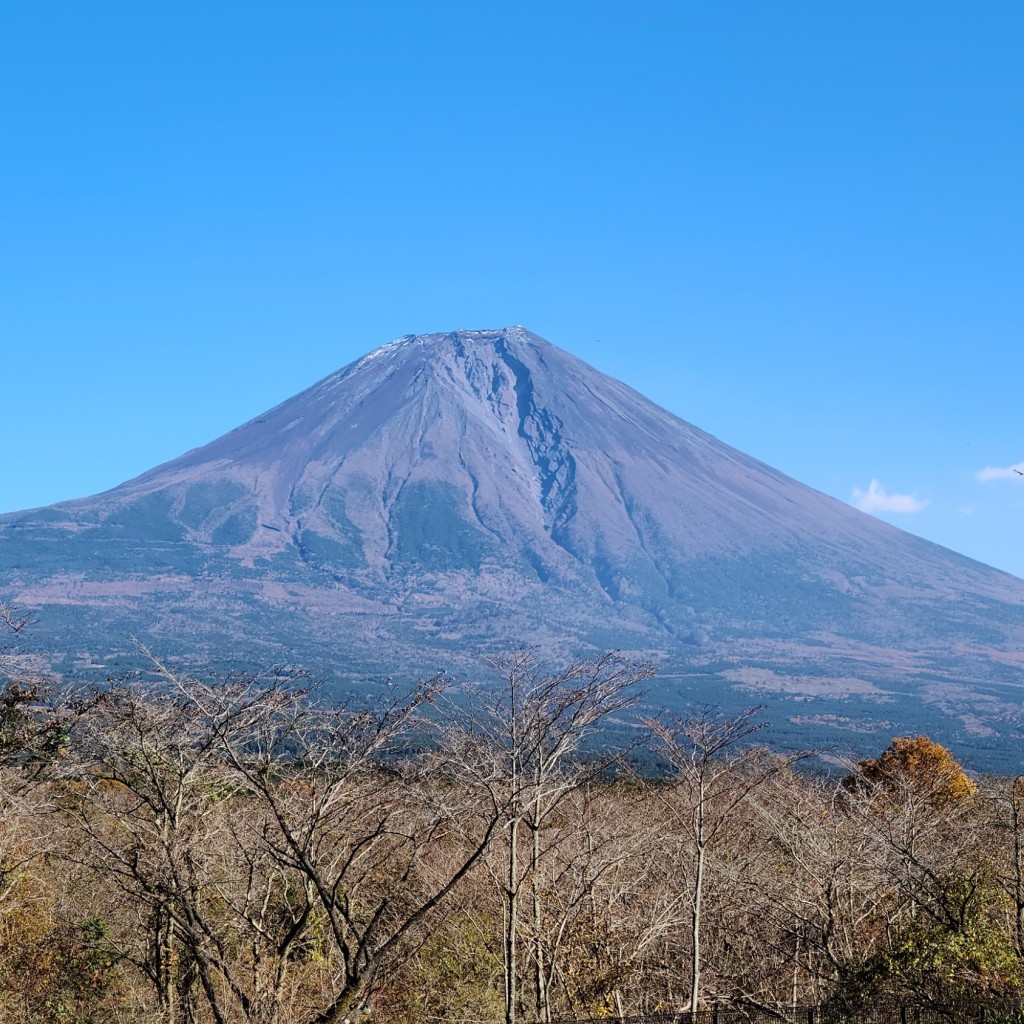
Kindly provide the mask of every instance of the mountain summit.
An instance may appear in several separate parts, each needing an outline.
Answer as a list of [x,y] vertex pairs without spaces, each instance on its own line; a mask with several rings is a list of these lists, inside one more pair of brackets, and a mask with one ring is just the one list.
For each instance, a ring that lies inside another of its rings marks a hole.
[[38,610],[38,638],[66,671],[109,670],[126,656],[130,635],[191,665],[298,663],[332,676],[416,675],[526,641],[560,654],[617,648],[658,659],[665,704],[695,692],[712,701],[781,696],[789,725],[823,735],[887,732],[899,708],[912,707],[917,722],[941,721],[946,738],[998,745],[1018,728],[1024,642],[1024,582],[881,523],[738,452],[521,327],[402,337],[222,437],[99,496],[0,517],[0,598]]

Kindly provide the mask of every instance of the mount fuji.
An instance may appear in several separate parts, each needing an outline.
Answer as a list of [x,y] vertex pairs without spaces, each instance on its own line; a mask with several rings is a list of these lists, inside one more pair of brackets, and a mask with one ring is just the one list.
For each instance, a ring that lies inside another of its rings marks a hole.
[[0,600],[35,612],[32,642],[67,676],[107,675],[138,660],[131,638],[192,670],[298,664],[344,688],[368,677],[428,675],[440,667],[471,673],[480,655],[529,642],[555,658],[614,649],[657,661],[655,704],[765,702],[780,729],[802,740],[875,750],[897,731],[924,731],[972,754],[979,766],[1005,768],[1022,728],[1024,669],[1024,581],[891,527],[740,453],[521,327],[403,337],[378,349],[234,431],[101,495],[0,517]]

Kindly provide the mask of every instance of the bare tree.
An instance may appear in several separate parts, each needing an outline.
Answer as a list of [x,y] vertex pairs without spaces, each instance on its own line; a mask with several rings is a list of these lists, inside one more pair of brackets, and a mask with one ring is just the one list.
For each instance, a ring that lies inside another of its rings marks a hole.
[[702,920],[709,855],[738,807],[755,790],[799,757],[808,756],[806,752],[786,758],[768,758],[761,750],[747,745],[747,741],[766,724],[755,720],[760,708],[754,707],[728,718],[707,707],[697,718],[648,719],[647,723],[656,738],[658,751],[672,767],[673,785],[657,790],[664,811],[690,849],[692,876],[689,888],[689,925],[691,964],[688,1007],[694,1012],[700,1008],[702,992]]
[[791,1005],[823,1002],[844,972],[865,955],[878,911],[876,876],[872,869],[867,837],[848,812],[844,787],[825,777],[781,771],[751,794],[746,802],[752,815],[751,830],[760,829],[764,836],[752,854],[740,858],[733,870],[744,901],[750,908],[750,935],[746,945],[734,950],[750,966],[772,954],[776,969],[767,964],[764,976],[789,977],[788,993],[777,988],[764,997]]
[[[276,865],[298,877],[325,926],[325,937],[341,967],[330,998],[308,1019],[313,1024],[336,1022],[370,998],[377,977],[422,940],[422,929],[485,852],[499,820],[496,809],[465,801],[466,794],[452,785],[451,765],[442,755],[416,759],[409,757],[410,732],[419,725],[419,712],[439,691],[434,680],[374,707],[324,708],[304,703],[280,703],[264,708],[242,728],[217,725],[217,749],[246,795],[268,811],[268,826],[262,842]],[[225,721],[222,692],[211,686],[193,698],[217,724]],[[450,844],[455,854],[444,859],[430,857],[437,844]]]
[[53,831],[53,822],[45,814],[49,798],[42,784],[47,774],[47,769],[59,752],[65,740],[71,717],[69,708],[54,701],[49,696],[46,679],[30,669],[17,646],[17,639],[32,622],[31,617],[17,612],[9,606],[0,604],[0,818],[0,908],[26,865],[41,854],[44,847],[43,837]]
[[17,646],[18,638],[33,622],[31,616],[17,612],[9,606],[0,604],[0,764],[31,764],[37,771],[57,754],[66,736],[72,708],[68,702],[53,697],[50,677],[32,669],[28,657]]
[[229,1019],[228,1002],[237,1001],[247,1018],[251,999],[241,986],[225,944],[213,894],[213,864],[222,848],[224,834],[218,796],[231,786],[217,762],[209,720],[195,714],[187,699],[177,692],[147,692],[119,685],[94,696],[76,732],[76,762],[67,767],[76,784],[68,787],[67,804],[78,839],[70,844],[73,858],[92,871],[99,888],[122,894],[123,909],[134,907],[137,913],[120,913],[121,925],[108,940],[151,984],[162,1021],[196,1020],[198,991],[202,991],[217,1024]]
[[987,780],[984,796],[989,815],[989,827],[996,837],[996,861],[999,884],[1010,900],[1013,908],[1013,943],[1018,957],[1024,957],[1024,777],[1018,776],[1012,778]]
[[530,886],[544,893],[545,913],[543,930],[530,939],[542,945],[548,977],[545,989],[552,1005],[557,985],[563,996],[564,1010],[576,1017],[587,1017],[614,1011],[619,1018],[625,1016],[632,978],[642,971],[645,959],[663,935],[666,921],[674,919],[676,898],[673,887],[666,886],[657,855],[661,824],[650,813],[650,786],[636,779],[588,782],[571,791],[550,824],[545,856]]
[[[556,669],[545,665],[533,649],[521,649],[491,662],[501,675],[500,686],[479,686],[452,707],[456,721],[446,729],[445,745],[489,803],[503,827],[502,863],[498,879],[504,903],[505,1024],[515,1024],[519,1006],[521,899],[524,886],[538,876],[539,866],[547,851],[544,830],[550,816],[575,789],[605,772],[613,758],[577,759],[582,743],[610,717],[629,708],[638,697],[636,684],[653,673],[650,664],[629,662],[612,653],[593,660],[576,660]],[[540,1020],[550,1020],[549,969],[545,961],[543,896],[535,884],[529,891],[533,941],[531,945],[535,1007]]]

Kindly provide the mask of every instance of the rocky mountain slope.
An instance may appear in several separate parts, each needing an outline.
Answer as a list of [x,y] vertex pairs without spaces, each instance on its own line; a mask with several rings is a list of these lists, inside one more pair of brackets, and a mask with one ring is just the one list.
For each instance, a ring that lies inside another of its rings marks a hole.
[[133,659],[132,637],[195,668],[302,664],[344,686],[367,675],[418,676],[442,667],[469,672],[478,654],[530,641],[556,655],[616,648],[659,661],[656,703],[768,701],[779,726],[804,740],[873,746],[893,732],[919,728],[999,761],[1019,734],[1024,657],[1024,582],[881,523],[736,451],[522,328],[401,337],[212,443],[98,496],[0,517],[0,598],[33,609],[40,621],[33,640],[67,673],[109,673]]

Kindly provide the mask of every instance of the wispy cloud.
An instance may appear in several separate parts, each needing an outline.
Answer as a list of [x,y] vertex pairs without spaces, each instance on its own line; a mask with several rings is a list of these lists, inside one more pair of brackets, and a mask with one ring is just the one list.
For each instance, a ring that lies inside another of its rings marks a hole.
[[928,499],[918,499],[915,495],[901,494],[888,494],[877,479],[872,479],[866,491],[855,487],[852,494],[853,503],[861,510],[872,514],[880,512],[909,513],[916,513],[923,509],[928,503]]
[[1015,479],[1024,481],[1024,460],[1013,465],[1006,467],[986,467],[976,473],[976,478],[982,482],[987,482],[1000,479]]

